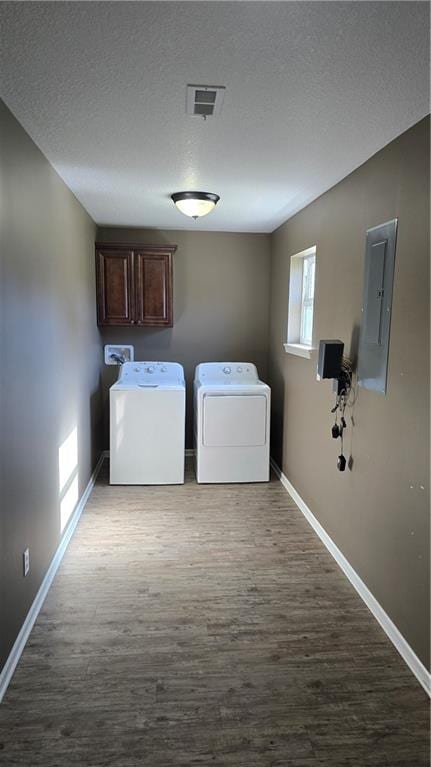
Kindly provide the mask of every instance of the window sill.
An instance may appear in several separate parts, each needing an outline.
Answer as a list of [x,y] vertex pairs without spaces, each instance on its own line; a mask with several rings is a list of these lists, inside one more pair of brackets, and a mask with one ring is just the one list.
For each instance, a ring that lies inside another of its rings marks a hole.
[[295,355],[303,358],[310,359],[313,351],[315,347],[307,346],[302,344],[294,343],[284,343],[284,348],[287,353]]

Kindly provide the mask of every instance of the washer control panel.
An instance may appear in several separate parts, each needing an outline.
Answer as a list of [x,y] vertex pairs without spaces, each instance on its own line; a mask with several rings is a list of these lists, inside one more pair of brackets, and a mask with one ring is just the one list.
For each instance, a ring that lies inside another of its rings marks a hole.
[[179,363],[165,362],[141,361],[136,361],[132,362],[127,362],[121,366],[118,379],[118,383],[123,384],[143,386],[147,384],[152,386],[175,385],[184,383],[184,372],[183,368]]

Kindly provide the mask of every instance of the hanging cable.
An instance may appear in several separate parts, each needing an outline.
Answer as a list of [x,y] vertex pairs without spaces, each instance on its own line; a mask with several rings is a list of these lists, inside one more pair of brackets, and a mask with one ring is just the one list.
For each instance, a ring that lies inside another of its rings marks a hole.
[[[340,374],[336,381],[336,399],[335,406],[331,409],[331,413],[335,413],[335,421],[332,427],[331,432],[334,439],[340,438],[341,444],[341,451],[337,460],[337,467],[339,471],[345,471],[346,463],[346,459],[344,455],[344,443],[343,434],[347,426],[345,418],[345,412],[349,399],[352,388],[352,366],[351,361],[347,358],[343,357],[342,361]],[[340,422],[338,422],[338,416],[340,416]]]

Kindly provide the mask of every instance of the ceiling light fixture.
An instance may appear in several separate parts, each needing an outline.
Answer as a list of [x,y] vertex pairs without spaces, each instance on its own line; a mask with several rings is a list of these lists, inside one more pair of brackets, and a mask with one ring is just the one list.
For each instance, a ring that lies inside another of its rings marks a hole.
[[184,214],[195,219],[206,215],[212,211],[220,198],[218,195],[206,192],[189,191],[185,192],[172,193],[171,198],[178,209]]

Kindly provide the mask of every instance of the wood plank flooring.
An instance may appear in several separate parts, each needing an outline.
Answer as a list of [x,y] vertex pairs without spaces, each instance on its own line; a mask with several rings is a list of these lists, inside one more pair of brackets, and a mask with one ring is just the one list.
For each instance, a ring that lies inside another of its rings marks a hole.
[[429,765],[427,697],[278,481],[260,485],[198,486],[189,467],[185,486],[157,487],[109,487],[106,462],[31,636],[0,711],[0,765],[34,767],[188,767],[195,765],[226,767],[419,767]]

